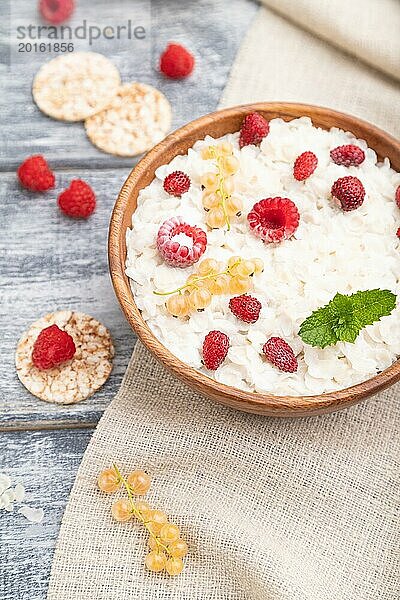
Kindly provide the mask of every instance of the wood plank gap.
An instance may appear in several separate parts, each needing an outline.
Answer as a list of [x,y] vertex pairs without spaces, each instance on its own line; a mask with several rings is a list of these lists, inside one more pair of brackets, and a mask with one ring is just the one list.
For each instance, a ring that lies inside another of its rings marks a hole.
[[39,431],[66,430],[70,429],[74,430],[79,429],[94,429],[97,425],[97,421],[82,422],[74,421],[70,422],[66,421],[55,422],[53,421],[47,422],[32,423],[24,423],[4,426],[0,425],[0,433]]

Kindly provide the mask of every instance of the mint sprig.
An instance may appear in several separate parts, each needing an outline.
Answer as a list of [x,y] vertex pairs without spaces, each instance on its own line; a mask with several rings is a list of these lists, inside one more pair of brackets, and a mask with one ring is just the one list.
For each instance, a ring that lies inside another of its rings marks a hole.
[[359,291],[351,295],[345,295],[337,293],[329,303],[313,312],[300,326],[299,335],[306,344],[323,348],[341,341],[354,343],[361,329],[390,314],[396,306],[396,295],[388,290],[373,289],[373,290]]

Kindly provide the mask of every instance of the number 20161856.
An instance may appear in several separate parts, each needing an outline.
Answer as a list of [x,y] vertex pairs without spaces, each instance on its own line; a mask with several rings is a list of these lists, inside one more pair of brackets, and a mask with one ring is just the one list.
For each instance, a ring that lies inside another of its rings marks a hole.
[[74,51],[74,44],[71,42],[33,42],[35,43],[27,42],[18,43],[18,53],[65,53]]

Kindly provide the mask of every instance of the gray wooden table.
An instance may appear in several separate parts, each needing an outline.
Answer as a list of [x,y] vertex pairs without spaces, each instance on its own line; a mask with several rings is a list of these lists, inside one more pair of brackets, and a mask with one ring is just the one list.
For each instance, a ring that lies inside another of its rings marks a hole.
[[[115,158],[97,151],[87,140],[81,124],[68,125],[48,119],[33,105],[30,89],[33,75],[42,62],[50,58],[49,53],[17,53],[16,26],[39,25],[35,1],[14,0],[5,8],[2,0],[3,31],[0,45],[3,61],[1,68],[2,91],[0,102],[2,145],[0,156],[1,231],[0,244],[1,341],[0,348],[0,470],[26,486],[28,503],[43,507],[46,516],[41,524],[31,524],[20,515],[0,511],[0,599],[5,600],[45,599],[54,547],[65,504],[83,453],[99,418],[117,390],[132,350],[135,340],[118,307],[109,281],[106,246],[108,224],[115,197],[135,161]],[[174,127],[215,109],[240,42],[258,7],[251,0],[115,0],[79,0],[73,24],[78,25],[85,19],[90,23],[113,25],[124,24],[128,18],[146,28],[147,36],[145,41],[98,41],[90,48],[108,55],[120,68],[124,81],[137,80],[151,83],[161,89],[170,100],[174,111]],[[98,318],[110,328],[116,344],[115,368],[109,382],[92,398],[74,406],[62,407],[44,403],[29,394],[19,383],[14,368],[15,346],[22,331],[40,315],[63,308],[81,310]],[[98,210],[88,221],[76,222],[67,219],[56,209],[55,196],[72,178],[83,178],[93,186],[98,198]],[[39,152],[45,155],[57,172],[57,189],[44,195],[23,191],[16,181],[15,168],[25,156]],[[155,68],[160,50],[171,40],[181,41],[194,51],[199,60],[193,78],[183,82],[166,81]],[[76,49],[90,49],[87,39],[76,44]]]

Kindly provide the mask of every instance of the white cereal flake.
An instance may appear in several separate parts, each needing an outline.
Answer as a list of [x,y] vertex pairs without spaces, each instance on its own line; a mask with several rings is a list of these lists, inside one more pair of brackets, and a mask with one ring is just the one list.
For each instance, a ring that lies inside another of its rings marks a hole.
[[[8,475],[0,473],[0,508],[10,513],[14,511],[15,504],[21,503],[25,498],[25,488],[21,483],[17,483],[12,489],[12,480]],[[17,512],[23,515],[31,522],[38,523],[42,521],[45,512],[41,508],[37,509],[30,507],[26,504],[22,504]]]
[[[252,145],[239,150],[237,133],[225,135],[221,140],[232,143],[240,168],[235,177],[235,190],[245,206],[240,220],[233,220],[230,232],[221,229],[209,231],[205,223],[206,214],[202,208],[201,176],[212,169],[212,162],[201,159],[201,149],[217,141],[209,136],[195,143],[187,155],[175,157],[170,164],[158,167],[154,181],[139,193],[137,209],[133,215],[132,229],[127,232],[127,272],[137,304],[152,331],[166,347],[183,361],[221,382],[238,388],[279,395],[313,395],[344,388],[367,379],[389,366],[400,354],[400,308],[362,331],[354,344],[340,343],[323,349],[306,346],[298,335],[299,326],[312,311],[330,301],[337,292],[348,294],[367,289],[386,288],[400,295],[400,244],[395,234],[399,221],[399,210],[394,201],[396,187],[400,184],[400,175],[391,169],[388,159],[378,164],[376,153],[362,140],[357,140],[353,134],[334,128],[329,131],[313,127],[310,119],[305,117],[287,122],[277,118],[270,122],[270,132],[258,148]],[[233,254],[246,258],[259,257],[264,261],[265,273],[254,277],[253,295],[263,304],[259,320],[253,326],[240,322],[229,311],[227,296],[214,296],[211,305],[202,312],[193,314],[187,321],[172,318],[164,308],[165,297],[155,296],[152,291],[167,291],[183,285],[190,274],[196,271],[196,265],[185,269],[173,269],[163,262],[156,249],[156,234],[163,220],[181,214],[189,223],[198,225],[207,231],[208,244],[203,258],[211,257],[224,262]],[[288,197],[294,201],[300,211],[300,225],[292,238],[279,244],[266,244],[251,234],[245,217],[256,201],[273,196]],[[344,213],[330,199],[330,189],[335,180],[346,175],[360,177],[366,190],[366,198],[362,206],[355,211]],[[291,374],[281,372],[264,359],[261,348],[268,338],[276,335],[282,337],[291,345],[299,361],[298,372]],[[230,350],[222,366],[214,373],[207,371],[201,363],[201,349],[205,334],[217,328],[230,336]],[[367,158],[360,166],[347,168],[330,161],[329,151],[337,146],[353,142],[364,149]],[[313,176],[303,182],[296,181],[292,174],[294,159],[305,150],[312,150],[318,157],[318,166]],[[184,170],[191,178],[191,188],[180,198],[169,196],[163,189],[164,177],[175,170]]]
[[2,473],[0,473],[0,494],[1,494],[10,487],[11,487],[12,483],[12,481],[10,477],[6,474]]
[[28,519],[28,521],[32,522],[33,523],[40,523],[43,519],[44,515],[44,512],[42,508],[37,508],[37,509],[30,507],[27,505],[22,505],[18,511],[19,514],[21,514]]

